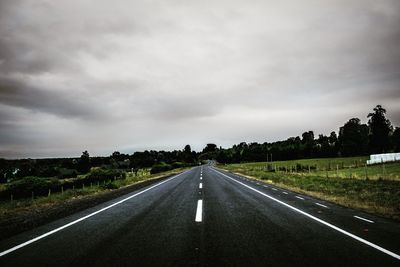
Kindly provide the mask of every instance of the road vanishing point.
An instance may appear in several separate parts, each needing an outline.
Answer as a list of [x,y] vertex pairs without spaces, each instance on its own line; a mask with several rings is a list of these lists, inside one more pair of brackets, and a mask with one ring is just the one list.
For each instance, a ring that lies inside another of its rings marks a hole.
[[205,164],[192,169],[78,213],[0,241],[0,266],[206,266],[400,266],[400,227],[399,223],[347,208],[227,172]]

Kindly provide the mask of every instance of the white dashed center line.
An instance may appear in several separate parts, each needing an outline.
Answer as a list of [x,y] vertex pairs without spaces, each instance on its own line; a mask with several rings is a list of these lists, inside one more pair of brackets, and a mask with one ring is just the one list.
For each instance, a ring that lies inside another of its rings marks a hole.
[[199,186],[200,189],[202,189],[202,183],[200,183]]
[[287,195],[288,193],[284,191],[282,191],[282,193]]
[[299,199],[303,200],[305,199],[299,196],[294,196]]
[[322,207],[327,208],[329,207],[327,206],[316,202],[315,204]]
[[353,216],[353,217],[358,219],[361,220],[371,223],[374,223],[374,221],[366,219],[362,217],[357,216]]
[[203,202],[202,200],[198,200],[196,214],[195,221],[198,222],[202,222],[202,210]]

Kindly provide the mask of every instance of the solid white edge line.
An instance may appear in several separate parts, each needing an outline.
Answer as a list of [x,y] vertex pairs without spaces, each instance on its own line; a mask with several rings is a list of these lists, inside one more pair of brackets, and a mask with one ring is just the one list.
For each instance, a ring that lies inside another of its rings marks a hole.
[[198,200],[196,212],[195,221],[198,222],[202,222],[202,207],[203,202],[200,198],[200,200]]
[[367,219],[359,216],[354,215],[353,217],[358,219],[361,220],[371,223],[374,223],[374,221],[370,220]]
[[321,204],[317,202],[315,204],[322,207],[327,208],[328,208],[328,206]]
[[199,189],[202,189],[202,183],[199,184]]
[[282,205],[286,206],[286,207],[322,224],[337,231],[354,239],[373,248],[382,252],[399,260],[400,260],[400,255],[399,255],[384,248],[371,242],[357,236],[323,220],[290,205],[273,197],[266,194],[243,183],[234,179],[223,173],[214,169],[212,169],[216,172],[228,178],[237,183],[241,184],[241,185],[250,189]]
[[305,199],[299,196],[294,196],[299,199],[303,200]]
[[94,212],[87,215],[71,222],[55,229],[25,242],[6,250],[2,252],[0,252],[0,257],[1,257],[14,251],[24,247],[37,241],[71,226],[91,217],[95,215],[111,208],[124,202],[128,200],[144,193],[152,189],[172,180],[185,173],[189,171],[186,171],[168,179],[154,185],[146,189],[128,197],[121,200],[106,207]]

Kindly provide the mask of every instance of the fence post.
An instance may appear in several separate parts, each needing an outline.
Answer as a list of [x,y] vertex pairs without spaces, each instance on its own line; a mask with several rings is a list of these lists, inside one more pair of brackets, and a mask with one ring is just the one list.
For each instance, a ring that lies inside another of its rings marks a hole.
[[51,189],[49,189],[48,192],[48,197],[50,197],[51,193]]
[[11,193],[10,198],[11,204],[13,201],[13,193],[12,195]]
[[63,196],[64,191],[63,186],[61,186],[61,193]]
[[338,164],[336,164],[336,176],[338,179]]
[[75,190],[75,185],[73,185],[72,189]]

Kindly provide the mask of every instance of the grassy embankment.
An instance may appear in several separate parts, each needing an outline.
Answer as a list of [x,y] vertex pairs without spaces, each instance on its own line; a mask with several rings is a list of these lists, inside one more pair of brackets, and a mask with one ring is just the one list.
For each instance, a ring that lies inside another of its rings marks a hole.
[[220,165],[221,168],[255,178],[293,191],[310,195],[322,199],[334,202],[341,205],[361,210],[397,220],[400,220],[400,162],[380,164],[369,166],[364,166],[368,157],[352,157],[348,158],[312,159],[286,161],[251,163]]
[[[117,189],[147,181],[152,179],[156,179],[165,176],[176,174],[183,171],[188,168],[181,168],[155,174],[150,174],[149,170],[147,169],[140,170],[137,174],[128,172],[126,174],[126,178],[124,179],[111,180],[104,183],[94,183],[89,186],[85,186],[81,188],[69,189],[62,192],[52,193],[48,196],[21,199],[13,200],[0,201],[0,217],[9,216],[24,212],[33,209],[43,209],[50,208],[54,205],[71,200],[90,197],[94,196]],[[0,185],[0,191],[5,190],[6,186],[4,185]],[[84,177],[80,177],[77,179],[84,179]]]

